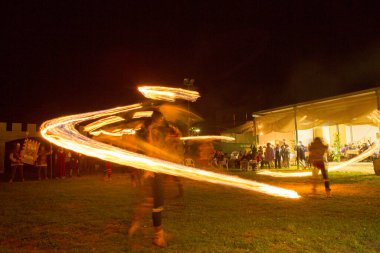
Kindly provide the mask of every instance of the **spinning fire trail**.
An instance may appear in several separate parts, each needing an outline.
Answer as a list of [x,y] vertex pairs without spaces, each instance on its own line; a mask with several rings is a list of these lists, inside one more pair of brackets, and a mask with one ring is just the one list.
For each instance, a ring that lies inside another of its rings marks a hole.
[[[109,145],[102,142],[91,139],[79,133],[75,126],[83,122],[96,120],[100,118],[105,118],[105,120],[96,122],[100,125],[108,124],[106,122],[116,122],[121,119],[117,117],[112,117],[116,114],[137,110],[144,107],[140,104],[132,105],[105,110],[61,117],[44,122],[41,127],[41,134],[47,140],[61,147],[93,157],[119,164],[159,173],[163,173],[187,178],[195,180],[230,186],[280,197],[291,198],[300,198],[297,192],[241,178],[189,167],[136,153]],[[149,87],[145,86],[138,89],[147,97],[162,100],[173,101],[177,98],[186,99],[194,102],[199,96],[197,92],[180,89],[153,86]],[[90,125],[91,130],[95,130],[96,126]],[[210,139],[216,138],[211,135]]]

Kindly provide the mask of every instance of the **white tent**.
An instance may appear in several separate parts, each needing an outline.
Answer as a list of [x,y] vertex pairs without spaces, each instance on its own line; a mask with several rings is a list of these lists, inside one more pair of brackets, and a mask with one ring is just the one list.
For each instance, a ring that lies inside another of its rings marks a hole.
[[357,132],[364,129],[372,136],[378,132],[378,122],[375,122],[371,115],[379,109],[379,96],[380,88],[367,90],[319,100],[312,101],[253,113],[253,121],[249,121],[242,125],[231,130],[233,133],[241,133],[252,132],[253,135],[259,136],[260,144],[271,141],[278,141],[284,139],[291,140],[293,143],[299,140],[305,140],[304,143],[308,143],[310,139],[316,136],[323,137],[329,142],[330,137],[337,132],[342,135],[347,142],[359,139],[353,137],[353,132]]

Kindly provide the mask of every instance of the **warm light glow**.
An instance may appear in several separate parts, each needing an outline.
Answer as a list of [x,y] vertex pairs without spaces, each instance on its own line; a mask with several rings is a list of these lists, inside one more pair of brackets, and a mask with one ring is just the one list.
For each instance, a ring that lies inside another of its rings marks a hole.
[[[335,171],[353,163],[358,162],[372,155],[379,147],[379,142],[378,142],[374,145],[359,155],[351,159],[328,168],[328,172]],[[265,171],[261,171],[257,174],[278,177],[304,177],[311,176],[312,172],[308,171],[302,172],[281,172]]]
[[138,87],[138,89],[145,97],[158,100],[163,100],[173,102],[177,99],[182,99],[194,102],[200,97],[199,93],[196,91],[189,90],[178,88],[174,88],[158,86],[140,86],[142,87]]
[[124,112],[140,109],[142,106],[138,104],[106,110],[67,116],[50,120],[43,123],[41,127],[41,134],[46,140],[64,148],[69,149],[82,154],[119,164],[159,173],[163,173],[211,183],[220,184],[263,193],[274,196],[289,198],[300,198],[297,192],[241,178],[198,169],[150,157],[113,146],[94,140],[80,134],[75,127],[79,123]]
[[197,140],[203,140],[208,141],[217,140],[230,141],[234,141],[235,139],[236,138],[225,136],[189,136],[187,137],[181,137],[180,139],[185,141],[192,140],[196,141]]
[[146,117],[152,117],[153,113],[153,111],[139,111],[135,113],[134,114],[132,118],[134,119]]

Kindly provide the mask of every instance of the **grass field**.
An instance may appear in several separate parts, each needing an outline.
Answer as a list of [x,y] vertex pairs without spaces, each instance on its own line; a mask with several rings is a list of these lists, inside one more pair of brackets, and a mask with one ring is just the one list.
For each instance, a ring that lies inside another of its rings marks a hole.
[[295,190],[302,194],[302,199],[296,200],[278,198],[238,189],[187,180],[183,180],[185,195],[182,199],[175,199],[176,189],[173,182],[167,182],[167,197],[163,220],[164,226],[168,234],[168,248],[158,249],[151,245],[152,232],[150,214],[147,214],[142,226],[132,239],[128,240],[127,231],[131,221],[133,205],[137,199],[137,189],[133,188],[127,174],[114,174],[112,182],[105,182],[101,175],[96,175],[60,180],[16,182],[12,184],[0,182],[0,252],[185,252],[380,252],[380,177],[361,173],[330,173],[333,197],[326,199],[321,182],[316,195],[311,194],[311,186],[308,178],[282,179],[257,176],[253,172],[235,174],[244,177]]

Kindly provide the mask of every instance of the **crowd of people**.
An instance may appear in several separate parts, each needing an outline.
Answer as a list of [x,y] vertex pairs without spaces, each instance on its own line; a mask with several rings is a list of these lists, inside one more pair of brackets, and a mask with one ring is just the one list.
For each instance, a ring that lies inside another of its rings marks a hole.
[[[354,143],[346,144],[340,149],[341,155],[343,159],[349,159],[364,152],[371,147],[374,143],[372,143],[368,140],[367,142],[357,143],[356,144]],[[368,157],[366,160],[367,161],[373,161],[374,158],[377,157],[379,152],[377,151],[376,151],[373,156]]]
[[[240,151],[234,151],[229,154],[219,150],[215,151],[213,159],[213,164],[219,168],[223,164],[228,163],[228,167],[247,171],[249,167],[253,169],[288,168],[292,165],[297,165],[302,169],[310,169],[312,166],[309,157],[310,150],[309,149],[311,143],[306,146],[300,140],[293,148],[284,139],[281,143],[261,145],[256,148],[255,146],[251,147],[247,152],[246,150]],[[366,151],[372,144],[368,140],[368,143],[363,143],[355,145],[353,144],[346,144],[341,149],[341,159],[349,159]],[[336,161],[334,159],[335,147],[329,146],[324,157],[325,161],[326,162]],[[377,158],[379,152],[375,152],[373,156],[371,156],[363,161],[372,161],[376,156]]]
[[[37,180],[58,179],[64,179],[68,177],[81,176],[81,172],[84,171],[91,173],[96,170],[103,170],[106,178],[110,179],[112,172],[111,164],[108,164],[97,159],[88,157],[76,152],[59,147],[47,145],[43,142],[39,146],[36,158],[34,164],[28,164],[28,169],[34,167]],[[13,146],[8,156],[11,168],[9,182],[11,183],[16,180],[25,181],[24,168],[27,164],[22,161],[21,143],[17,142]],[[29,170],[26,174],[31,174]]]
[[[229,155],[220,151],[215,151],[214,160],[214,164],[219,164],[226,159],[230,168],[240,168],[247,171],[248,166],[252,166],[252,169],[273,168],[289,168],[292,155],[292,150],[288,144],[284,140],[282,144],[273,145],[270,143],[268,143],[264,146],[259,145],[257,149],[254,145],[249,151],[234,151]],[[307,157],[306,156],[307,148],[300,142],[294,149],[296,154],[296,158],[302,166],[306,166]]]

